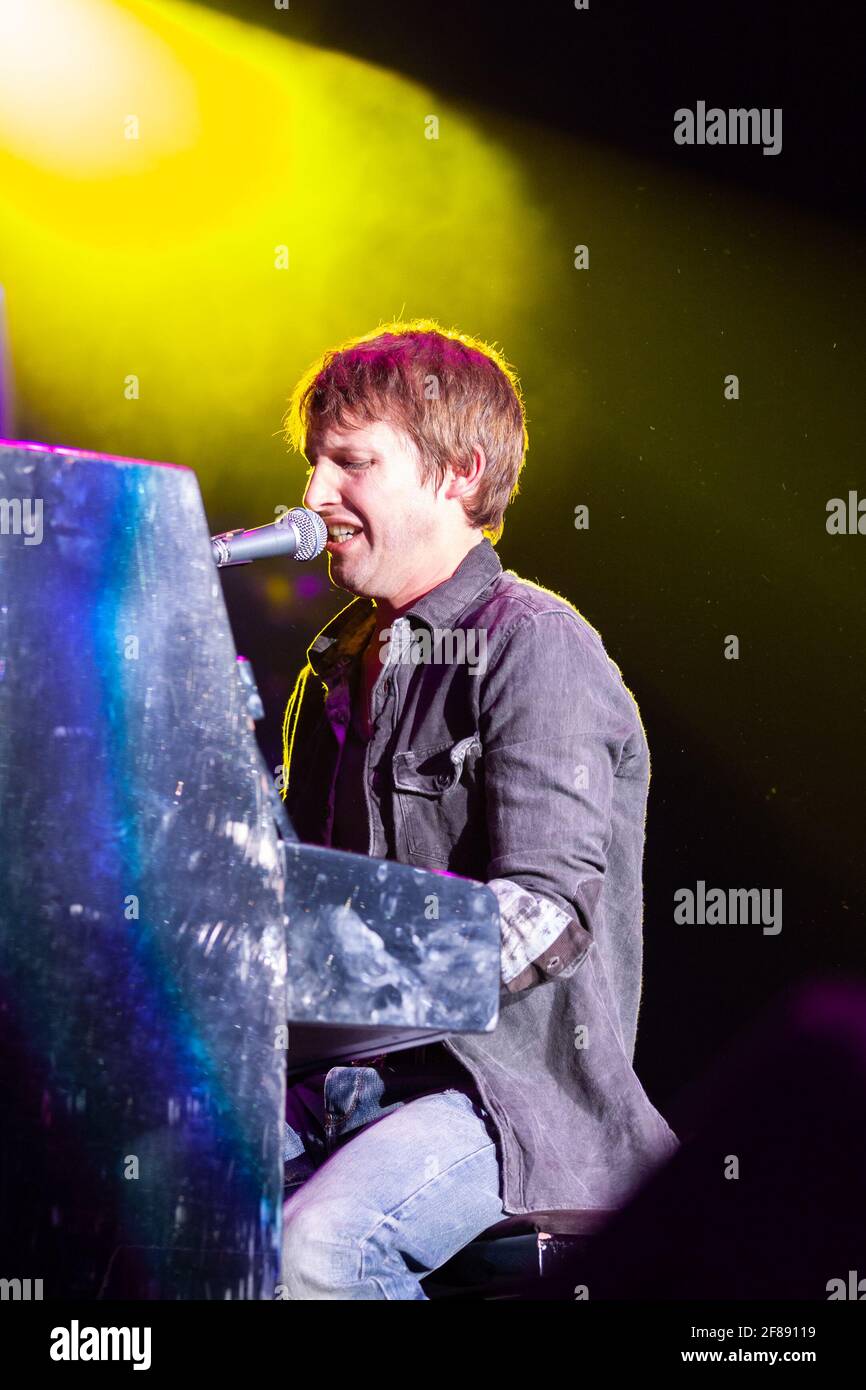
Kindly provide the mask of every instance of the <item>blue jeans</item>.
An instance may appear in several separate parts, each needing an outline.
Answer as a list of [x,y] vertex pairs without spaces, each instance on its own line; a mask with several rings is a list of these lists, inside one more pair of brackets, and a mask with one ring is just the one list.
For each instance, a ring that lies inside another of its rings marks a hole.
[[495,1131],[478,1098],[468,1089],[446,1089],[380,1106],[385,1086],[378,1072],[370,1066],[337,1066],[328,1071],[323,1088],[300,1083],[288,1090],[281,1296],[294,1300],[427,1300],[419,1281],[504,1216]]

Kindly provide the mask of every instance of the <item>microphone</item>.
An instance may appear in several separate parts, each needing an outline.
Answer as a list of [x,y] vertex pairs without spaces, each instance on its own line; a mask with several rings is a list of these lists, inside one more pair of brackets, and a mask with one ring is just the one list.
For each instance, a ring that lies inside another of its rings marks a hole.
[[328,538],[327,526],[318,514],[305,507],[296,507],[282,514],[276,522],[247,530],[240,528],[213,536],[211,542],[215,563],[219,567],[247,564],[257,559],[280,555],[288,556],[298,561],[307,561],[319,555],[325,548]]

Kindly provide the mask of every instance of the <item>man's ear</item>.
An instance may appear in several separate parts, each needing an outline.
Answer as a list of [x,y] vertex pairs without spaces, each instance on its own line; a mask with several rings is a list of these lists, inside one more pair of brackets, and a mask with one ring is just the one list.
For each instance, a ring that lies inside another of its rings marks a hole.
[[459,470],[452,468],[454,482],[458,486],[452,490],[453,484],[449,483],[446,495],[464,498],[470,497],[477,487],[485,470],[487,461],[485,450],[477,444],[472,447],[471,456],[471,461]]

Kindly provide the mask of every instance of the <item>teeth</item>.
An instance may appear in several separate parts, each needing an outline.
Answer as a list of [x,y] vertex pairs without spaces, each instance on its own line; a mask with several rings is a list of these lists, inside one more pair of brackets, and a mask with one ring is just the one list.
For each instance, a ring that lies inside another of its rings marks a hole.
[[339,527],[329,528],[329,534],[330,538],[339,541],[343,540],[357,533],[357,528]]

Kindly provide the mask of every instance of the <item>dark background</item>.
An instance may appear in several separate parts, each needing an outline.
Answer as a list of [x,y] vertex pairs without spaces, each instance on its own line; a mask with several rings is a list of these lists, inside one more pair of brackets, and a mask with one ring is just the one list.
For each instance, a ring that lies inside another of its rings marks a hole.
[[[857,222],[865,208],[862,170],[866,25],[863,7],[853,3],[815,5],[806,0],[732,0],[717,6],[680,0],[649,4],[619,0],[592,0],[588,11],[576,12],[569,0],[539,0],[525,5],[443,0],[431,7],[419,2],[292,0],[288,14],[264,0],[210,0],[210,8],[250,20],[316,45],[334,47],[427,82],[444,93],[533,118],[567,132],[593,136],[614,146],[683,167],[683,163],[764,194],[771,193]],[[738,149],[676,149],[671,142],[671,111],[699,100],[722,107],[784,107],[784,144],[782,155],[745,161]]]

